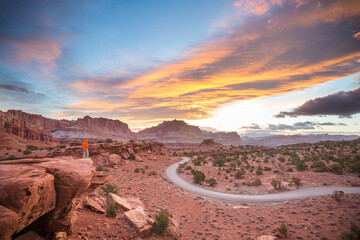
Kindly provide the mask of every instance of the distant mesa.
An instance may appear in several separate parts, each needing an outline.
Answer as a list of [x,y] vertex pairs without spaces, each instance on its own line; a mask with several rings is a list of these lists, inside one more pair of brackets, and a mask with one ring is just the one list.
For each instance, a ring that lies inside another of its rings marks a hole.
[[213,132],[203,131],[197,126],[192,126],[181,120],[175,120],[171,121],[166,121],[156,126],[139,131],[136,135],[136,139],[143,141],[158,141],[164,143],[193,143],[200,144],[203,140],[211,138],[216,142],[226,145],[241,145],[242,143],[240,136],[235,132]]

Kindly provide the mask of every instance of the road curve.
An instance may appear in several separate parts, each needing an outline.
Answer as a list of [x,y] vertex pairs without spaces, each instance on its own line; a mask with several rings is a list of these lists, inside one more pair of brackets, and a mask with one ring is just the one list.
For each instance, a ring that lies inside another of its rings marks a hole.
[[234,202],[251,203],[276,203],[288,201],[292,201],[306,198],[332,194],[334,190],[341,190],[347,193],[353,193],[360,194],[360,187],[342,187],[330,186],[320,187],[306,188],[269,194],[257,195],[248,195],[234,194],[214,191],[198,186],[186,181],[180,177],[177,173],[177,169],[179,165],[190,160],[191,159],[187,157],[183,157],[183,160],[174,164],[173,164],[166,169],[166,177],[176,185],[190,192],[203,196],[216,199],[230,201]]

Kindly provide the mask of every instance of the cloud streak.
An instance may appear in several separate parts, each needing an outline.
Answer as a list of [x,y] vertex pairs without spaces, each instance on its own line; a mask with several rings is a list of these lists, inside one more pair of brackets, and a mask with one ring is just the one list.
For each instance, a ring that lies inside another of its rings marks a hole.
[[307,101],[302,105],[289,112],[283,111],[274,116],[278,118],[283,118],[287,116],[292,117],[303,116],[326,115],[337,115],[343,117],[349,117],[355,114],[360,113],[360,87],[348,92],[341,91],[337,93]]
[[[81,103],[67,108],[76,110],[87,109],[94,105],[94,99],[104,111],[116,111],[122,116],[131,119],[144,113],[143,119],[151,119],[147,112],[155,112],[161,109],[162,115],[175,116],[181,115],[183,119],[198,119],[209,117],[216,108],[225,103],[288,93],[346,76],[360,71],[360,43],[356,33],[360,32],[357,22],[360,14],[359,2],[355,0],[343,1],[264,1],[263,9],[254,5],[256,1],[237,1],[236,7],[251,13],[241,24],[225,33],[221,33],[188,49],[183,58],[124,79],[115,77],[115,81],[102,81],[103,76],[95,77],[86,87],[86,81],[79,79],[70,85],[82,94]],[[106,96],[99,94],[99,87],[108,89]]]
[[305,122],[299,122],[292,124],[294,125],[282,124],[269,124],[268,128],[265,130],[276,131],[288,131],[305,130],[309,130],[316,129],[323,126],[345,126],[347,125],[342,123],[338,123],[326,122],[322,123],[307,121]]

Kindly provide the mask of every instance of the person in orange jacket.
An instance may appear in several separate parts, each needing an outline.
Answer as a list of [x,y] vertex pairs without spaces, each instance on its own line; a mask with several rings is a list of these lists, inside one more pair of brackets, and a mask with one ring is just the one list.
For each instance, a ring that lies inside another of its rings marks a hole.
[[84,160],[86,155],[86,158],[89,158],[88,144],[87,140],[84,140],[83,145],[82,143],[83,151],[83,156]]

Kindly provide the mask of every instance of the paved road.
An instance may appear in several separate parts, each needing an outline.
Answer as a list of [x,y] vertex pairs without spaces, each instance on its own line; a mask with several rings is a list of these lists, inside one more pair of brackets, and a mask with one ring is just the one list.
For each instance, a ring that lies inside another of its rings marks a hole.
[[214,191],[203,188],[199,186],[186,181],[180,177],[177,173],[177,169],[179,164],[186,162],[191,159],[187,157],[183,157],[183,160],[174,164],[170,166],[166,169],[166,177],[176,185],[190,192],[207,197],[223,200],[236,202],[253,203],[276,203],[280,202],[291,201],[312,197],[325,195],[332,194],[334,190],[341,190],[347,193],[355,193],[360,194],[360,187],[338,187],[328,186],[322,187],[306,188],[289,191],[274,193],[270,194],[256,195],[248,195],[234,194]]

